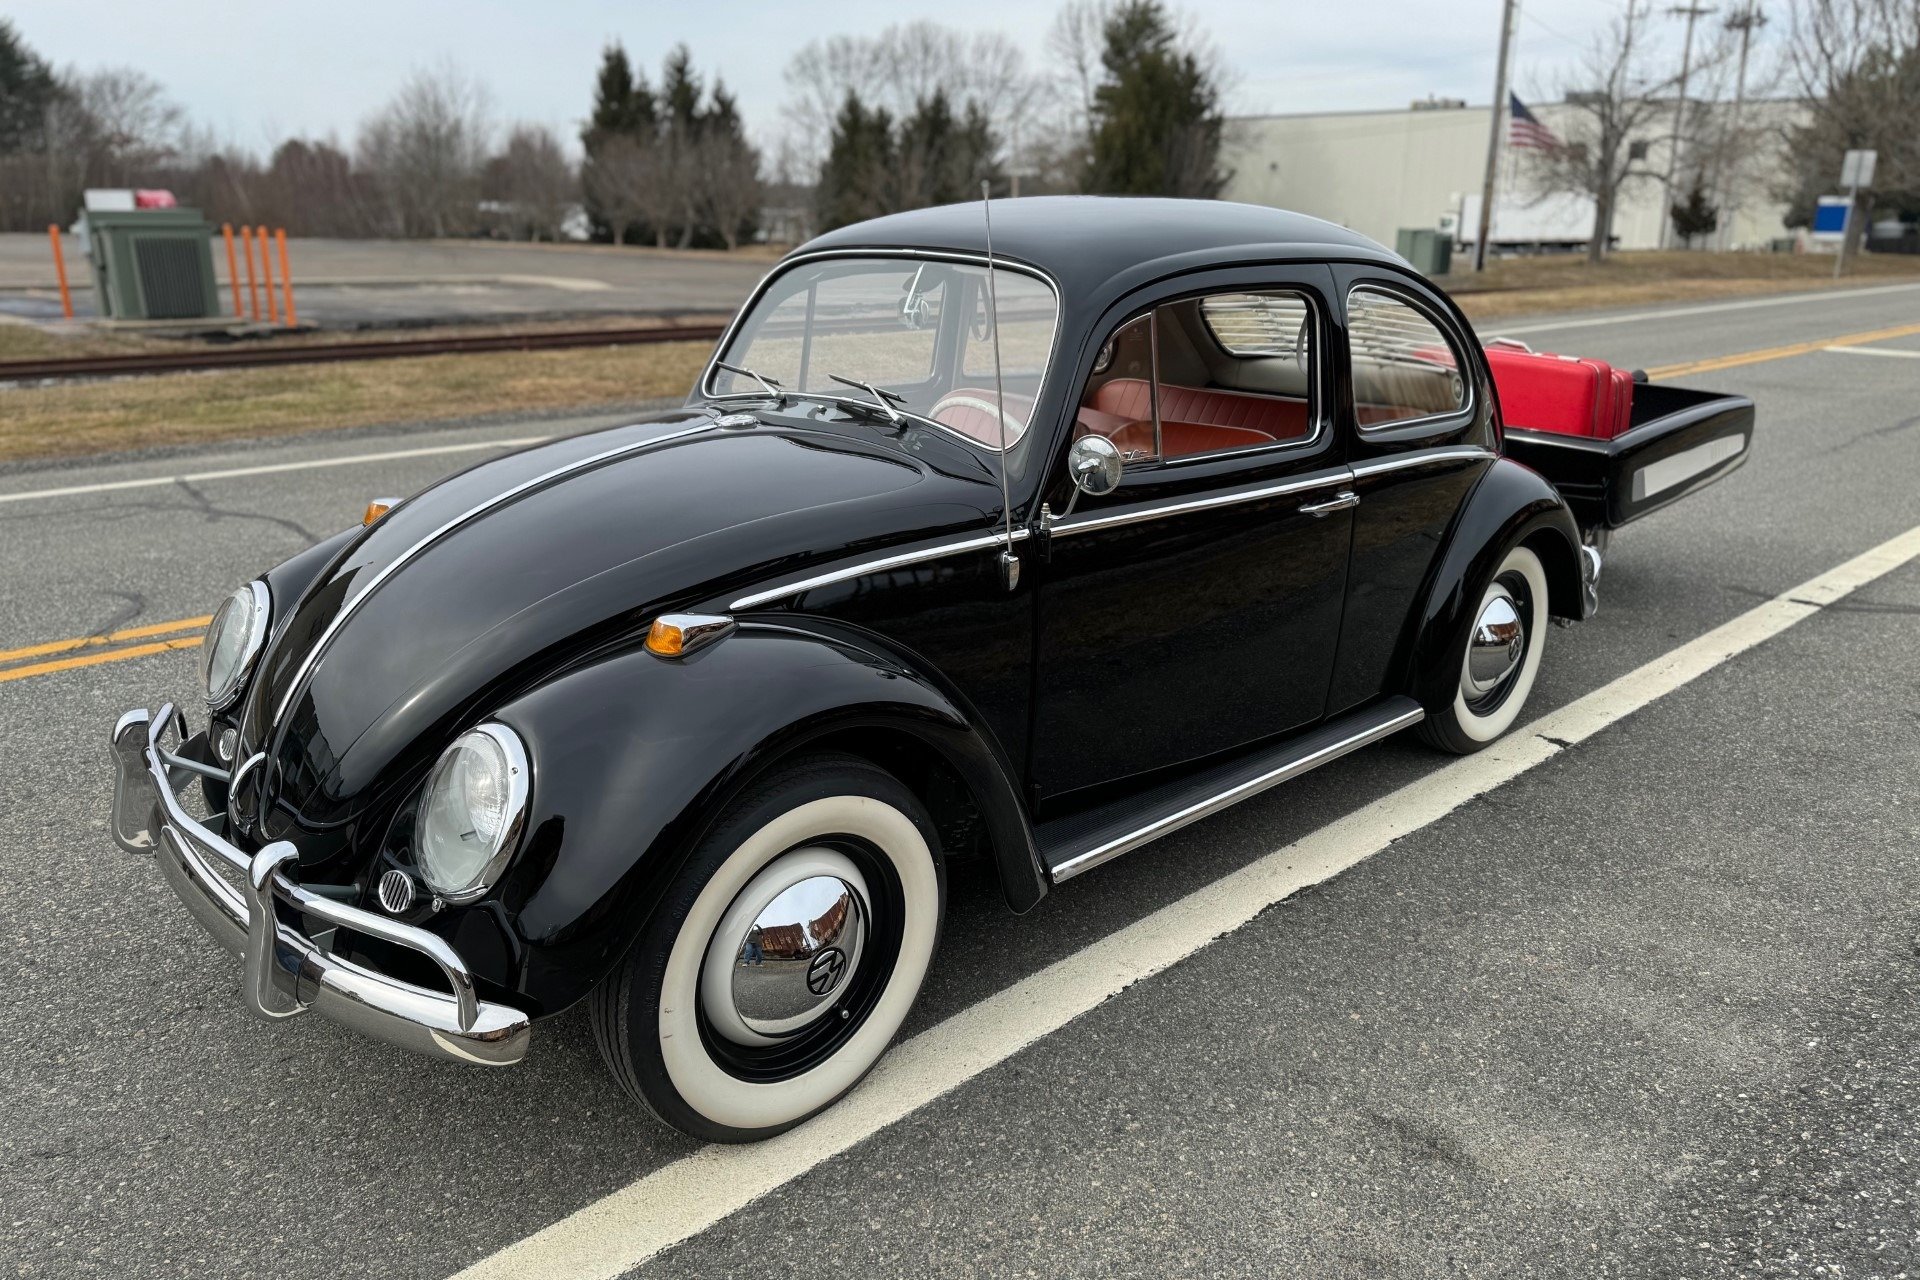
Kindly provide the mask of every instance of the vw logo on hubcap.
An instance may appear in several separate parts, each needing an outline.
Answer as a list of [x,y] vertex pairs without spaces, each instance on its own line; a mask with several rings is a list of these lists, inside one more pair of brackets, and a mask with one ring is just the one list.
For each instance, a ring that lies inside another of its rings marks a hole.
[[847,955],[837,947],[829,947],[814,957],[807,970],[806,982],[809,992],[816,996],[825,996],[836,988],[847,970]]

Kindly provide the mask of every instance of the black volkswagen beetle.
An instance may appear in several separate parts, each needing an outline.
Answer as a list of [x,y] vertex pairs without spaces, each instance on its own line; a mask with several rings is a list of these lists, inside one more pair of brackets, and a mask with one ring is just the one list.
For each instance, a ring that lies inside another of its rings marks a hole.
[[1591,613],[1605,532],[1719,477],[1745,458],[1753,411],[1744,399],[1642,385],[1629,431],[1606,441],[1504,427],[1488,362],[1461,312],[1396,256],[1338,226],[1265,208],[1180,201],[1040,198],[994,204],[955,206],[893,216],[824,235],[780,262],[737,317],[685,408],[481,462],[268,570],[221,606],[203,646],[209,727],[194,733],[176,707],[130,711],[114,729],[116,842],[156,860],[187,909],[244,960],[246,1002],[268,1019],[315,1010],[356,1030],[442,1058],[503,1066],[524,1057],[532,1024],[585,999],[613,1075],[669,1123],[707,1140],[755,1140],[794,1126],[855,1086],[897,1033],[937,951],[949,857],[984,856],[1017,913],[1062,881],[1339,755],[1411,727],[1442,751],[1473,752],[1513,726],[1535,681],[1550,621]]

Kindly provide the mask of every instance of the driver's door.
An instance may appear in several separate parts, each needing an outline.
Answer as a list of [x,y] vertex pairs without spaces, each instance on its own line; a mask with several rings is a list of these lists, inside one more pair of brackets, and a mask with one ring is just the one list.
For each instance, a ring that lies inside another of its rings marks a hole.
[[[1117,487],[1101,498],[1077,497],[1070,512],[1049,524],[1038,596],[1036,699],[1030,782],[1045,817],[1065,797],[1201,760],[1310,725],[1323,716],[1341,622],[1352,524],[1350,476],[1334,423],[1326,352],[1333,277],[1324,267],[1301,267],[1155,299],[1120,315],[1081,376],[1073,436],[1102,433],[1119,446],[1126,463]],[[1069,497],[1064,443],[1047,499],[1057,513]]]

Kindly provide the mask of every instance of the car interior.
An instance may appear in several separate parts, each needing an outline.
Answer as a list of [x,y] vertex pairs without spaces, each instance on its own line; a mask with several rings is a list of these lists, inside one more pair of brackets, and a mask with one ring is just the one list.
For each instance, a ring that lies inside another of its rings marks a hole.
[[[1127,459],[1172,458],[1259,447],[1306,439],[1312,431],[1313,323],[1307,300],[1295,293],[1277,292],[1260,294],[1222,294],[1170,303],[1123,326],[1100,352],[1076,416],[1076,435],[1099,434],[1112,439]],[[1159,449],[1154,448],[1155,342],[1158,346]]]

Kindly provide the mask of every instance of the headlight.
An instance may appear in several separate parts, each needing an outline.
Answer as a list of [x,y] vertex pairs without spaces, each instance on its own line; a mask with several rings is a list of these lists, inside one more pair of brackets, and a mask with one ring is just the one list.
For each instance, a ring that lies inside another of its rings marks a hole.
[[244,686],[248,673],[266,638],[270,608],[270,595],[264,582],[256,580],[238,589],[222,603],[213,618],[203,643],[202,674],[206,700],[213,710],[223,710],[236,701]]
[[461,902],[477,898],[489,888],[512,853],[519,837],[528,795],[529,771],[524,749],[517,735],[503,725],[489,722],[461,736],[437,761],[423,789],[416,816],[414,842],[417,865],[430,890],[446,901]]

